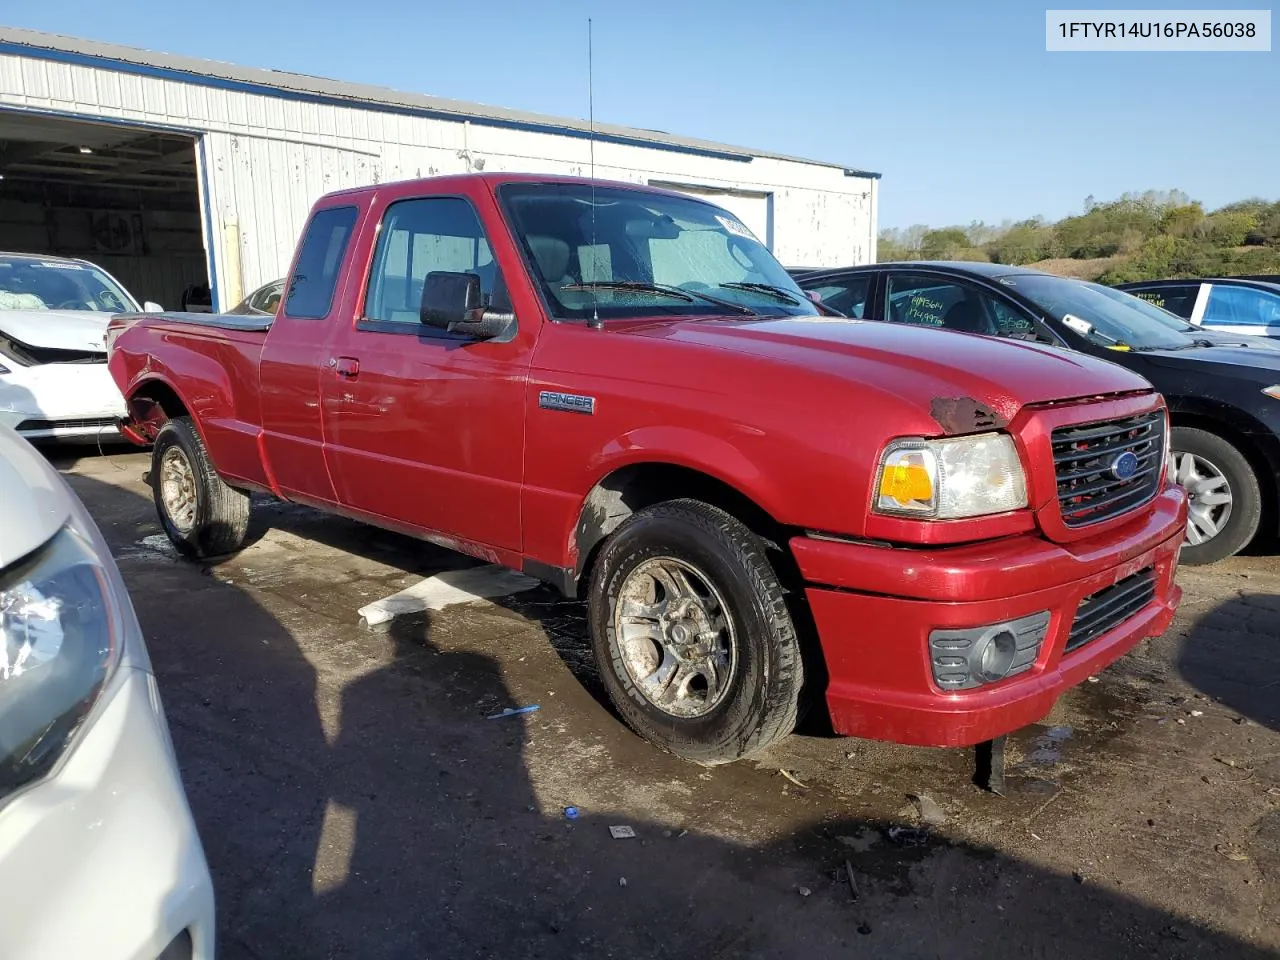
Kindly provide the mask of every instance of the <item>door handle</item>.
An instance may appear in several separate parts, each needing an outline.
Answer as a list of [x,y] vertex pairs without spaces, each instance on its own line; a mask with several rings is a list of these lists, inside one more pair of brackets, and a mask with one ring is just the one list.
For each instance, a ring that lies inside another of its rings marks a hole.
[[330,362],[338,376],[348,379],[354,379],[358,376],[359,370],[359,362],[356,358],[346,357],[339,357],[334,359]]

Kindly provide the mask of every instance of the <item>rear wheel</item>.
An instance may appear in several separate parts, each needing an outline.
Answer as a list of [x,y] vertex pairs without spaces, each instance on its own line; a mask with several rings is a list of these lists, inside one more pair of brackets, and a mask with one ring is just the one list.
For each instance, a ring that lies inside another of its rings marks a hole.
[[800,645],[782,588],[758,538],[730,514],[695,500],[666,502],[637,512],[606,542],[595,566],[588,600],[593,647],[607,691],[623,719],[642,736],[667,751],[704,765],[729,762],[759,751],[790,733],[797,721],[803,677]]
[[166,534],[178,550],[188,557],[205,559],[232,553],[244,546],[249,524],[250,500],[248,494],[230,487],[214,471],[204,444],[189,417],[178,417],[168,420],[157,435],[152,450],[151,484],[158,514]]
[[1188,525],[1180,562],[1189,565],[1201,565],[1213,563],[1235,554],[1249,544],[1257,533],[1262,511],[1261,489],[1255,471],[1243,454],[1233,444],[1212,433],[1192,427],[1174,427],[1171,434],[1169,480],[1185,488],[1189,499]]

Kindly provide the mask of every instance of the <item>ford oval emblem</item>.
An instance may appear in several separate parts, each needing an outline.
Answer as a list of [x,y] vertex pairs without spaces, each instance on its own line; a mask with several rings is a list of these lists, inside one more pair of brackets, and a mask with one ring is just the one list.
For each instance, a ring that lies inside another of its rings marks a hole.
[[1110,466],[1110,473],[1118,480],[1127,480],[1132,478],[1138,471],[1140,464],[1139,458],[1131,451],[1126,451],[1115,457]]

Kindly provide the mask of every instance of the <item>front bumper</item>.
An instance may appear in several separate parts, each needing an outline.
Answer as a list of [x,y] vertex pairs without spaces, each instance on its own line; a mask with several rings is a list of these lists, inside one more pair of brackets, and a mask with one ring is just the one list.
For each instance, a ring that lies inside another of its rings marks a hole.
[[[794,538],[790,545],[807,583],[806,594],[815,620],[829,676],[827,700],[834,727],[840,734],[924,746],[967,746],[997,737],[1044,718],[1062,693],[1116,660],[1144,638],[1162,633],[1170,624],[1182,593],[1173,579],[1186,521],[1186,496],[1180,487],[1168,487],[1133,522],[1093,538],[1060,545],[1032,535],[951,548],[906,549],[808,537]],[[960,693],[943,691],[934,682],[928,638],[933,629],[976,627],[1047,611],[1050,615],[1049,629],[1030,671]],[[1063,652],[1080,600],[1148,567],[1154,570],[1155,594],[1145,606],[1113,628],[1071,652]]]
[[0,810],[0,919],[6,960],[50,960],[88,956],[105,960],[154,960],[184,931],[191,937],[191,960],[212,960],[214,953],[214,895],[207,866],[182,787],[152,674],[124,665],[72,750],[55,774],[12,797]]
[[13,428],[27,440],[111,440],[120,436],[115,421],[126,413],[124,399],[111,377],[106,363],[55,363],[28,367],[18,367],[0,375],[0,423]]

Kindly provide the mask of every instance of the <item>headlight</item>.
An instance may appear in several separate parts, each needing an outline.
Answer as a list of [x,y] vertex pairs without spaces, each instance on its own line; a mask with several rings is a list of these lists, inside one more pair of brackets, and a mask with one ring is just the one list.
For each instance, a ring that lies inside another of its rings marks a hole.
[[120,639],[107,576],[90,542],[67,526],[33,557],[0,576],[0,798],[48,773],[69,746],[79,726],[91,710],[120,659]]
[[876,482],[875,509],[878,513],[941,519],[954,519],[1007,512],[1027,506],[1025,475],[1016,449],[1009,434],[994,433],[935,440],[909,439],[892,442],[882,455]]

